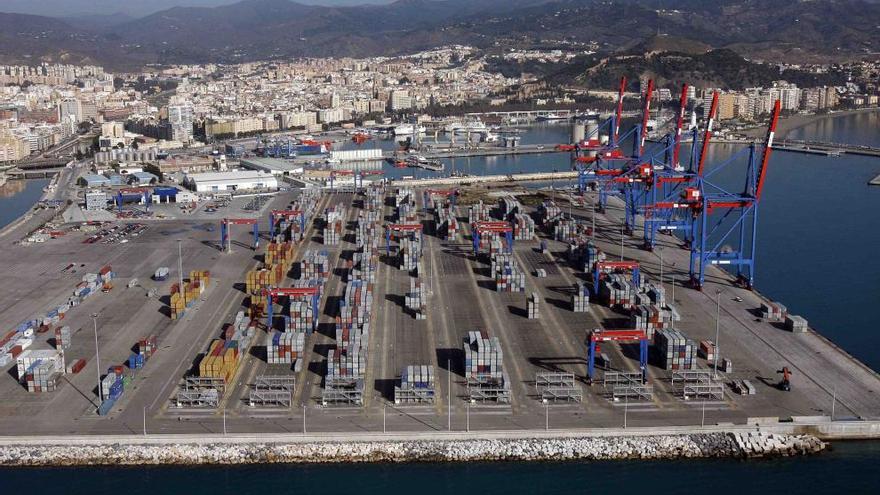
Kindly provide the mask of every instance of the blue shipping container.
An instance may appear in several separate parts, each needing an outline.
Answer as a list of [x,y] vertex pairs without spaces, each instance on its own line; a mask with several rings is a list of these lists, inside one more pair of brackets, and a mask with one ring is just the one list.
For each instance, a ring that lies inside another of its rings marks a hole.
[[101,416],[106,416],[110,411],[114,405],[118,397],[110,397],[103,401],[98,409],[98,414]]

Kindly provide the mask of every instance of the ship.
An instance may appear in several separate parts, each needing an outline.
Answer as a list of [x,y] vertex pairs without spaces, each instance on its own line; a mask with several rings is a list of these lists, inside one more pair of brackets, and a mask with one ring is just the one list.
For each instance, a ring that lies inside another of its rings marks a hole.
[[539,116],[535,119],[538,121],[558,121],[569,120],[569,117],[553,113],[548,114]]
[[437,160],[430,160],[422,156],[418,155],[410,155],[406,160],[407,165],[410,167],[416,168],[415,167],[433,171],[442,171],[444,167],[443,163]]
[[[410,124],[402,124],[395,126],[392,133],[396,136],[407,135],[413,135],[416,129],[414,125]],[[418,133],[421,134],[425,133],[426,130],[424,126],[418,126]]]
[[462,134],[471,133],[483,133],[488,131],[488,127],[479,119],[475,119],[467,122],[455,122],[448,124],[443,128],[446,133]]

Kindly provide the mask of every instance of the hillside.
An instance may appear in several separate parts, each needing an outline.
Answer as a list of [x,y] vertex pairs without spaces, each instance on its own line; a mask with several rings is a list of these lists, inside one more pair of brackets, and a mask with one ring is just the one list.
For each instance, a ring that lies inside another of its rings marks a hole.
[[112,22],[63,22],[48,17],[0,14],[3,61],[43,59],[95,60],[112,67],[134,67],[144,63],[173,63],[236,62],[273,58],[309,56],[354,56],[397,55],[448,44],[468,44],[487,49],[530,46],[548,39],[598,43],[603,52],[661,50],[698,54],[712,48],[728,48],[748,57],[792,61],[820,61],[858,57],[879,50],[876,25],[880,25],[880,5],[859,0],[715,0],[615,0],[400,0],[392,4],[337,7],[305,5],[285,0],[248,0],[216,7],[176,7],[126,22],[118,18]]

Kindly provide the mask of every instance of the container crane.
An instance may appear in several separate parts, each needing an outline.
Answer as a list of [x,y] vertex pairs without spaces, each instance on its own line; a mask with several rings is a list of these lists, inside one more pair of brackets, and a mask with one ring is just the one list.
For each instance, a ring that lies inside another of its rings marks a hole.
[[599,291],[599,283],[607,271],[621,271],[628,270],[631,272],[632,282],[636,287],[640,285],[640,274],[639,263],[634,261],[621,261],[617,262],[609,261],[596,261],[593,265],[593,295],[598,297]]
[[312,303],[313,315],[313,320],[312,329],[307,333],[310,334],[316,329],[318,320],[319,310],[319,302],[321,293],[319,285],[305,287],[279,288],[272,288],[264,290],[264,294],[267,298],[267,316],[266,327],[268,332],[274,327],[273,322],[274,315],[273,312],[273,302],[276,297],[287,297],[291,300],[304,300]]
[[300,231],[305,233],[305,228],[306,220],[304,211],[296,209],[298,210],[272,210],[269,215],[270,235],[273,239],[276,234],[277,223],[276,222],[284,218],[289,219],[298,219],[300,224]]
[[595,370],[595,359],[596,355],[599,351],[599,345],[603,342],[638,342],[640,351],[639,354],[639,367],[642,377],[642,382],[646,381],[647,373],[648,349],[648,338],[646,332],[642,330],[617,330],[595,329],[589,333],[588,339],[589,343],[588,358],[588,377],[591,383],[594,378]]
[[[761,159],[757,162],[757,149],[754,143],[699,178],[700,197],[698,206],[699,216],[697,222],[698,240],[691,246],[690,267],[691,284],[699,290],[704,284],[707,265],[736,265],[737,282],[750,290],[754,285],[758,209],[766,177],[781,106],[777,99],[771,114]],[[745,151],[749,156],[744,190],[740,193],[731,192],[709,181],[710,177],[739,158]]]
[[446,196],[449,200],[452,207],[455,208],[457,198],[460,192],[456,189],[448,189],[444,190],[436,189],[425,189],[423,196],[423,211],[427,213],[428,206],[431,196]]
[[510,223],[502,221],[488,221],[486,222],[476,222],[472,228],[472,237],[475,257],[479,254],[480,239],[483,235],[492,233],[497,234],[504,234],[505,238],[507,251],[513,253],[513,228]]

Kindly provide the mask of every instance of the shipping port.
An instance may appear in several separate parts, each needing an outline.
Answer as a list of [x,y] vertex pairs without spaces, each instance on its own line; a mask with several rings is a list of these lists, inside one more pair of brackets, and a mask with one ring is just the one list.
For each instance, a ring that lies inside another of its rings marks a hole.
[[8,279],[0,290],[0,320],[7,357],[0,385],[0,435],[227,433],[409,432],[689,426],[760,423],[825,418],[873,423],[880,420],[880,377],[869,369],[754,288],[748,237],[717,241],[707,226],[712,214],[731,210],[739,220],[721,233],[745,232],[756,211],[772,139],[748,152],[748,194],[710,194],[699,152],[684,172],[677,164],[680,139],[665,142],[665,163],[654,164],[643,149],[633,150],[639,158],[621,166],[584,165],[622,159],[613,121],[588,130],[577,172],[578,188],[526,190],[510,184],[476,185],[443,190],[392,181],[342,190],[295,189],[274,195],[245,218],[155,220],[126,243],[83,243],[86,236],[69,235],[43,246],[9,245],[0,265]]

